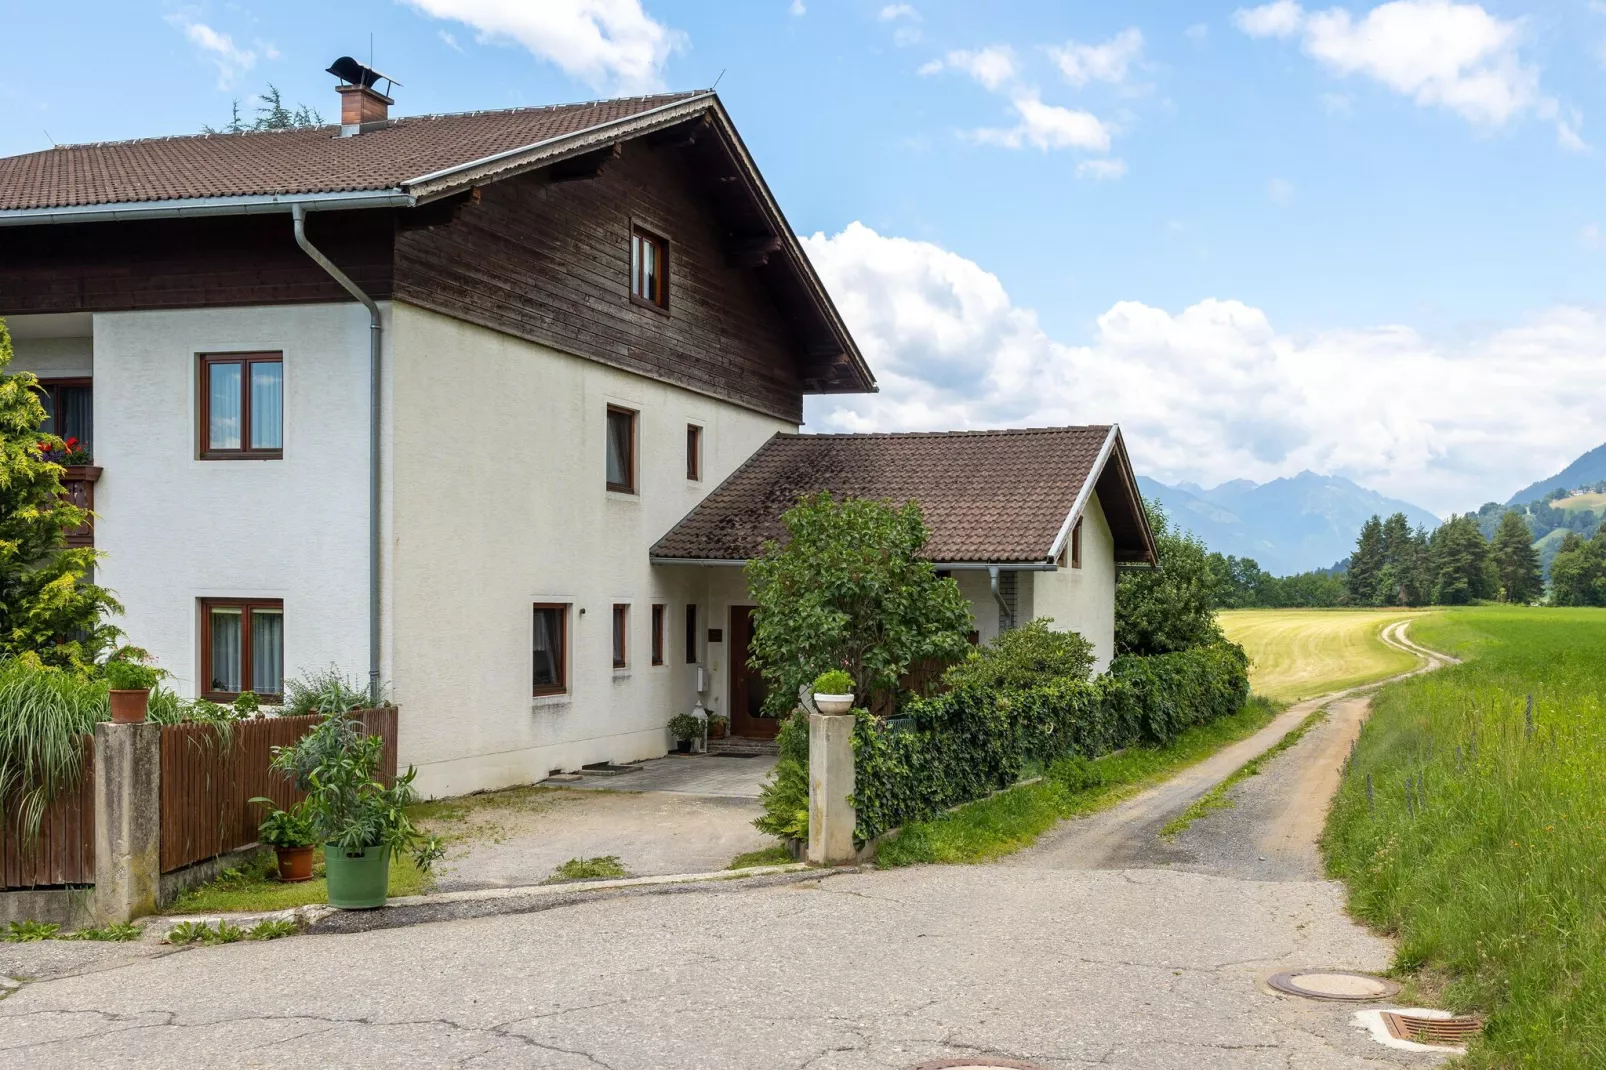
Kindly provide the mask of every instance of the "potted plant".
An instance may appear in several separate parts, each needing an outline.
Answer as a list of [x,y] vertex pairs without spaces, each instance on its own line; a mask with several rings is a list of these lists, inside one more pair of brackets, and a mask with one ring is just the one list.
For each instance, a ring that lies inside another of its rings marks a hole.
[[301,882],[311,879],[316,832],[304,801],[296,804],[287,810],[281,809],[270,799],[256,796],[250,802],[271,808],[259,827],[259,842],[274,848],[276,853],[280,880],[288,883]]
[[384,742],[379,736],[363,736],[360,724],[343,713],[328,717],[293,746],[276,748],[272,766],[292,777],[297,788],[308,793],[304,804],[315,842],[323,843],[329,904],[348,909],[365,909],[383,906],[387,897],[389,865],[393,851],[410,851],[416,864],[426,871],[445,853],[441,841],[416,827],[404,811],[418,798],[412,786],[417,770],[412,767],[386,785],[379,772]]
[[148,663],[152,660],[147,652],[134,647],[123,647],[113,653],[103,666],[103,676],[108,685],[111,720],[115,723],[143,723],[147,718],[150,691],[160,680],[162,673]]
[[707,716],[708,738],[713,739],[722,739],[726,737],[729,723],[728,719],[724,714],[712,713]]
[[689,714],[679,714],[668,721],[668,729],[677,741],[677,753],[686,754],[691,753],[692,741],[702,734],[702,720]]
[[852,709],[854,700],[853,682],[848,673],[842,670],[830,670],[819,675],[813,683],[813,698],[816,709],[823,714],[846,714]]

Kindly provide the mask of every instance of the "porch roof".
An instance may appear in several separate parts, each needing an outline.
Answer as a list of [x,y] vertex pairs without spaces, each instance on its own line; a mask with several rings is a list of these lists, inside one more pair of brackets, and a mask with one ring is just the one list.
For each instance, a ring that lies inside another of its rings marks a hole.
[[836,496],[919,503],[931,534],[926,554],[938,564],[995,564],[1019,568],[1053,563],[1092,494],[1096,492],[1114,536],[1117,563],[1152,565],[1156,559],[1153,539],[1119,430],[1114,424],[1052,428],[896,434],[777,434],[649,550],[654,563],[745,562],[760,553],[765,540],[783,538],[782,514],[802,496],[827,489]]

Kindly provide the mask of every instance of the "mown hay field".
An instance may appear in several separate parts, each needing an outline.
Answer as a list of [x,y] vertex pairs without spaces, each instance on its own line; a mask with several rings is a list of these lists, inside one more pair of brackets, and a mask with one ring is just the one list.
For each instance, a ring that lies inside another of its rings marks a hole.
[[1417,667],[1420,659],[1382,643],[1380,633],[1390,623],[1423,615],[1420,610],[1346,609],[1223,610],[1217,617],[1228,638],[1242,645],[1251,658],[1249,674],[1253,692],[1278,702],[1292,702],[1392,677]]
[[1487,1014],[1486,1035],[1469,1053],[1467,1066],[1564,1070],[1606,1067],[1606,610],[1502,607],[1451,609],[1412,625],[1413,640],[1465,659],[1464,663],[1387,686],[1376,698],[1332,811],[1324,843],[1330,873],[1349,884],[1351,912],[1398,939],[1397,969],[1421,974],[1454,1009]]

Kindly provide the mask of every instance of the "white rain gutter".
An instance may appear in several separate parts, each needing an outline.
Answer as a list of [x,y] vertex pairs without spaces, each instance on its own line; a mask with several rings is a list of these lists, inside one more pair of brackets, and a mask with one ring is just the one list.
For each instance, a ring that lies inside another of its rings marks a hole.
[[305,233],[307,205],[295,202],[291,207],[295,241],[302,250],[368,310],[370,321],[370,436],[369,495],[369,675],[370,701],[376,706],[380,699],[380,490],[381,462],[380,451],[382,323],[380,310],[376,302],[308,240]]
[[318,194],[269,194],[232,197],[207,197],[158,200],[120,204],[99,204],[62,207],[0,210],[0,226],[11,226],[143,220],[147,219],[270,214],[293,211],[298,204],[310,210],[345,210],[412,207],[416,204],[415,196],[395,190],[383,191],[354,191]]
[[1077,496],[1068,515],[1050,547],[1047,560],[1051,562],[1056,561],[1070,536],[1076,522],[1082,515],[1094,491],[1094,486],[1113,452],[1119,433],[1119,424],[1112,424],[1088,476]]

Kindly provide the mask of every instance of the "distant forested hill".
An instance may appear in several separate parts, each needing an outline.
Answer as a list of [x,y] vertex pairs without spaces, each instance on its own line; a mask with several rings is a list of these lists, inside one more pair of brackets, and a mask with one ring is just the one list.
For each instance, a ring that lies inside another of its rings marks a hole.
[[1606,481],[1606,443],[1585,453],[1555,475],[1535,482],[1514,494],[1508,501],[1508,506],[1539,501],[1556,490],[1569,491]]

